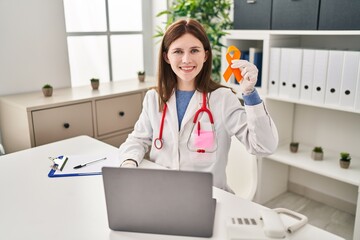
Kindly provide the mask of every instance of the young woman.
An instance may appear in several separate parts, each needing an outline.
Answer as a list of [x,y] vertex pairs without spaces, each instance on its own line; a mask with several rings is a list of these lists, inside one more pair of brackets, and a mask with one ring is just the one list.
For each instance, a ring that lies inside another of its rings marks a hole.
[[120,155],[123,167],[135,167],[139,165],[146,153],[150,148],[150,160],[170,169],[204,171],[213,173],[214,186],[231,192],[226,182],[226,172],[227,158],[232,136],[235,135],[245,146],[250,153],[258,155],[272,154],[278,145],[278,136],[276,128],[263,103],[254,87],[257,80],[258,71],[256,66],[244,60],[232,60],[232,68],[240,68],[243,78],[240,86],[245,104],[245,111],[235,94],[228,88],[216,83],[211,79],[212,59],[211,47],[205,31],[199,22],[191,20],[180,20],[169,26],[162,40],[159,58],[158,81],[157,88],[148,91],[144,99],[142,112],[132,132],[120,147]]

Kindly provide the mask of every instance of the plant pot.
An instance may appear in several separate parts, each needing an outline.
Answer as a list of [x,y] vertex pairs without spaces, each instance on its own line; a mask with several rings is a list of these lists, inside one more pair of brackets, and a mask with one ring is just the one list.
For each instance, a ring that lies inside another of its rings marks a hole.
[[297,153],[299,145],[298,143],[290,143],[290,151],[293,153]]
[[339,161],[340,165],[341,168],[348,169],[350,164],[350,161],[345,161],[340,159]]
[[312,159],[317,160],[323,160],[323,153],[321,152],[316,152],[312,151],[311,155]]
[[145,75],[138,75],[138,79],[140,82],[144,82],[145,80]]
[[43,95],[46,97],[51,97],[53,93],[53,88],[42,88]]
[[99,81],[92,81],[91,84],[93,90],[97,90],[99,87]]

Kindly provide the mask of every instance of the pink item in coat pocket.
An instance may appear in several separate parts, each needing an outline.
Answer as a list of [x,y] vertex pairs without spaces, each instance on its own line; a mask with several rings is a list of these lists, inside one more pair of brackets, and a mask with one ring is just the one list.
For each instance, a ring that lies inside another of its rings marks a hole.
[[213,147],[214,143],[214,135],[213,131],[210,131],[200,130],[200,133],[198,134],[194,134],[195,140],[195,144],[196,148],[201,149],[209,149]]

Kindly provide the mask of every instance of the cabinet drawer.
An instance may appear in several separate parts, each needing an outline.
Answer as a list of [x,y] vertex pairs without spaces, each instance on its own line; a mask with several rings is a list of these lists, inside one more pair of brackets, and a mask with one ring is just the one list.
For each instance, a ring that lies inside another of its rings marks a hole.
[[32,116],[34,131],[35,144],[36,146],[60,140],[80,135],[87,135],[93,137],[93,129],[92,110],[90,101],[85,103],[77,104],[36,111],[32,111]]
[[98,135],[100,136],[106,134],[115,132],[130,128],[133,128],[141,112],[142,106],[142,97],[141,93],[123,96],[100,100],[96,100],[96,109],[97,127]]
[[100,140],[115,147],[119,148],[121,144],[125,142],[128,136],[132,131],[132,130],[115,136],[103,138],[104,139],[98,139]]
[[319,30],[360,30],[360,1],[356,0],[321,0],[320,12],[319,21]]
[[270,29],[271,19],[271,8],[272,0],[234,0],[234,29]]
[[318,15],[320,0],[273,0],[272,17],[272,29],[283,30],[316,30],[317,28]]

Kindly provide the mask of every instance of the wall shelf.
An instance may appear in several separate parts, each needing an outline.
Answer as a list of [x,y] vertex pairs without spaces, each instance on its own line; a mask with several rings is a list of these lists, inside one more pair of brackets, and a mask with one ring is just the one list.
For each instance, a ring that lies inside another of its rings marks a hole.
[[287,98],[276,96],[266,95],[265,98],[269,100],[272,100],[285,102],[303,105],[321,108],[324,109],[328,109],[333,110],[346,112],[360,114],[360,111],[357,111],[351,108],[347,108],[342,106],[331,105],[321,104],[314,103],[310,101],[305,101],[294,99]]
[[324,149],[324,159],[319,161],[314,160],[310,157],[311,153],[313,147],[302,143],[300,143],[298,152],[294,153],[290,152],[289,145],[283,145],[278,147],[277,151],[273,155],[266,157],[270,159],[284,164],[302,169],[311,172],[331,178],[350,184],[357,186],[360,186],[360,158],[352,156],[350,167],[348,169],[344,169],[340,168],[339,163],[339,153],[328,149]]

